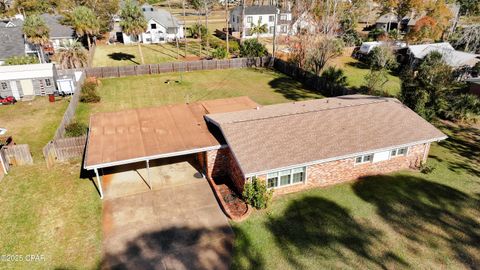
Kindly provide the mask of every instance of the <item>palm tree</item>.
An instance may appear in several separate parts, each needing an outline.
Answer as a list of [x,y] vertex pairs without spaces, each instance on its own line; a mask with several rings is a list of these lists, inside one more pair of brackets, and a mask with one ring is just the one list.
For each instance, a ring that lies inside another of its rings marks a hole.
[[44,63],[45,62],[43,50],[43,46],[49,43],[49,36],[50,30],[43,19],[38,15],[29,15],[25,20],[23,27],[23,31],[26,37],[27,41],[39,47],[40,53],[40,62]]
[[56,61],[60,65],[62,69],[72,69],[81,68],[87,66],[88,62],[88,54],[86,50],[80,42],[76,41],[69,40],[69,41],[62,43],[59,50],[56,54]]
[[251,23],[251,28],[250,30],[251,34],[255,34],[258,41],[258,39],[260,34],[263,34],[268,32],[268,28],[267,24],[261,24],[261,21],[259,20],[257,25]]
[[120,25],[122,28],[123,32],[130,36],[132,35],[137,36],[138,39],[137,42],[142,64],[144,64],[144,60],[143,53],[141,48],[140,39],[139,35],[143,33],[147,30],[147,22],[140,8],[137,4],[133,4],[131,0],[127,0],[124,6],[121,11],[120,15],[121,19]]
[[99,34],[100,30],[100,24],[97,16],[92,9],[85,6],[78,6],[73,10],[71,15],[72,25],[77,35],[82,36],[86,36],[89,50],[91,48],[91,44],[90,37]]

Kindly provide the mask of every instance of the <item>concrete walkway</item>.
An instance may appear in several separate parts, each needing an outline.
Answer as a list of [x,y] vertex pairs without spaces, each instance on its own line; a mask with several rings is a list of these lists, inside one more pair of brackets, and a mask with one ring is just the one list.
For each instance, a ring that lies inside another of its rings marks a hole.
[[[205,179],[199,179],[195,169],[185,162],[171,165],[163,165],[158,172],[180,172],[175,175],[169,175],[169,184],[156,184],[153,191],[149,190],[140,190],[135,186],[138,182],[131,181],[134,188],[133,194],[121,196],[116,185],[120,185],[123,189],[128,188],[126,175],[112,177],[109,181],[106,194],[112,195],[105,199],[103,209],[103,246],[104,256],[102,268],[107,269],[228,269],[230,264],[233,238],[233,233],[227,219],[220,209],[212,191]],[[154,176],[160,177],[161,173]],[[175,177],[180,178],[176,182]]]

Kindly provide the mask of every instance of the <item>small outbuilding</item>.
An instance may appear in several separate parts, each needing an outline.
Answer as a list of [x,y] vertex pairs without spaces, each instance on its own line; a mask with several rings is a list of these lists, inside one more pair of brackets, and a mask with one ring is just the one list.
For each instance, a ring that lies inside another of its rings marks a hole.
[[13,96],[18,100],[25,98],[32,98],[35,96],[43,96],[54,93],[56,89],[55,82],[55,78],[58,76],[54,65],[50,63],[47,64],[34,64],[10,66],[0,66],[0,96],[4,97],[7,96]]

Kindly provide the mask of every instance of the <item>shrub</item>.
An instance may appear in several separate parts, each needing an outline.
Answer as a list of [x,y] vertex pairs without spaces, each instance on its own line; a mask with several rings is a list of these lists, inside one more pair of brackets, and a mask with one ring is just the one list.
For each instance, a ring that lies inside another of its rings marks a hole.
[[273,190],[268,190],[265,183],[257,178],[253,177],[250,183],[246,183],[244,187],[243,196],[246,202],[252,206],[258,209],[262,209],[267,208],[271,199],[273,194]]
[[97,84],[95,81],[87,80],[83,85],[81,89],[80,102],[87,103],[96,103],[100,102],[101,98],[100,97],[97,93]]
[[35,64],[39,63],[39,59],[37,57],[33,56],[13,56],[6,59],[3,65],[7,66],[8,65],[20,65]]
[[216,58],[217,59],[224,59],[228,57],[228,53],[225,47],[217,47],[212,53],[212,57]]
[[234,54],[238,54],[240,51],[240,46],[238,42],[234,40],[229,40],[229,52]]
[[250,40],[245,40],[240,46],[240,53],[242,57],[262,57],[267,55],[268,53],[267,48],[261,43],[257,40],[255,39],[248,39]]
[[67,125],[65,129],[66,135],[68,137],[76,137],[81,136],[86,134],[88,126],[83,123],[77,122],[73,122],[68,125]]
[[198,24],[193,24],[189,29],[189,33],[191,37],[196,39],[200,37],[200,34],[202,37],[206,36],[207,32],[208,32],[206,27],[204,25]]

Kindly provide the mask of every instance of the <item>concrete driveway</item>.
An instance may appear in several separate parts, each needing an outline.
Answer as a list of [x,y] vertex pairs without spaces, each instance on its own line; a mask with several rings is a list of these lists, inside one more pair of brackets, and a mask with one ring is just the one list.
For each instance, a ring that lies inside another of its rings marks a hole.
[[233,232],[219,206],[209,185],[187,161],[170,164],[157,164],[150,173],[153,180],[153,190],[142,188],[138,185],[146,185],[135,171],[127,171],[110,175],[104,180],[106,195],[103,207],[103,248],[104,256],[102,267],[108,269],[228,269],[230,264],[233,238]]

